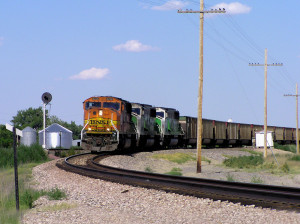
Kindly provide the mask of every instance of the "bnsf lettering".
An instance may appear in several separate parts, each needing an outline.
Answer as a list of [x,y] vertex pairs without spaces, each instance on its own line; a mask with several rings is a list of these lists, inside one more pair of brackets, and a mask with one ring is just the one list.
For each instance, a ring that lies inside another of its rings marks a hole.
[[109,121],[107,120],[91,120],[90,123],[92,125],[102,125],[100,124],[104,125],[108,125],[109,123]]

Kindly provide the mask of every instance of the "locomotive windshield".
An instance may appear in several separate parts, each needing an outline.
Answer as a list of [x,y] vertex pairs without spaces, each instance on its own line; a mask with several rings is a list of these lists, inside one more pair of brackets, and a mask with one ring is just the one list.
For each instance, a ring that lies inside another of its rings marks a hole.
[[140,108],[132,108],[132,113],[134,113],[138,115],[140,115]]
[[101,107],[101,102],[86,102],[85,107],[87,109],[91,108],[92,107]]
[[164,112],[156,112],[156,116],[163,118],[164,118]]
[[174,114],[174,119],[177,119],[178,121],[179,117],[179,112],[177,110]]
[[107,102],[103,102],[103,108],[109,108],[117,110],[121,109],[120,108],[120,104],[119,103]]
[[156,116],[156,112],[155,108],[151,108],[150,113],[150,117],[154,117],[155,119]]

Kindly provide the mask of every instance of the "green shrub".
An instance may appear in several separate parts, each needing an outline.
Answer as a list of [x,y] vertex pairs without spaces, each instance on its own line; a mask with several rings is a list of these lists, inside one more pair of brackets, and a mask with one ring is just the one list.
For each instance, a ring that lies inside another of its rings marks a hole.
[[296,155],[292,156],[289,160],[296,161],[300,161],[300,155]]
[[226,177],[227,179],[228,180],[226,181],[235,182],[233,175],[232,176],[229,172]]
[[154,172],[150,167],[146,167],[145,170],[145,172],[153,173]]
[[235,168],[240,168],[240,169],[244,168],[248,168],[255,167],[259,165],[263,164],[263,158],[261,155],[257,156],[251,155],[252,156],[247,156],[231,157],[224,160],[223,163],[225,166]]
[[71,147],[67,152],[67,156],[75,155],[76,154],[75,150],[76,148],[75,147]]
[[67,157],[67,153],[64,151],[63,151],[60,156],[62,158]]
[[173,168],[170,172],[164,173],[168,175],[182,176],[182,172],[181,174],[182,169],[178,168]]
[[[37,145],[39,144],[35,144],[31,146],[26,146],[22,145],[18,147],[17,148],[17,156],[18,164],[23,164],[33,162],[40,162],[47,161],[48,159],[46,154],[42,147],[43,146]],[[7,167],[13,167],[14,165],[14,153],[12,148],[1,148],[0,151],[0,167],[4,168]]]
[[282,150],[291,152],[296,153],[296,145],[292,144],[288,145],[281,145],[275,142],[274,144],[274,148]]
[[251,184],[252,183],[262,184],[263,182],[263,180],[259,177],[253,176],[251,180]]
[[282,171],[286,173],[287,173],[291,170],[290,169],[287,163],[285,162],[283,166],[281,168]]
[[206,158],[207,157],[202,156],[201,159],[201,161],[204,161],[209,163],[210,165],[211,162],[212,161]]
[[166,160],[180,164],[184,163],[191,160],[194,161],[196,160],[196,157],[193,155],[185,153],[176,153],[172,154],[156,154],[151,157],[158,159],[162,159]]
[[66,194],[64,192],[57,188],[56,188],[54,189],[53,189],[50,191],[46,193],[50,200],[60,200],[64,198],[66,198]]
[[261,168],[266,169],[271,169],[272,170],[277,168],[277,166],[274,162],[273,160],[271,163],[265,163],[261,165]]

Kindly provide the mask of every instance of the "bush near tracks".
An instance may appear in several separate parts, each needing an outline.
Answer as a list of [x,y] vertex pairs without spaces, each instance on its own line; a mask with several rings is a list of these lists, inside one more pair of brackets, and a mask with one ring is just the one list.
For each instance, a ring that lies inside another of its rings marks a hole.
[[[156,154],[152,156],[152,158],[159,159],[169,160],[168,161],[176,163],[181,164],[185,163],[189,161],[196,161],[197,159],[195,155],[191,153],[175,153],[171,154]],[[204,161],[208,162],[210,165],[211,161],[203,156],[202,156],[201,160]]]
[[296,153],[296,145],[294,144],[285,145],[281,145],[275,142],[274,143],[274,148],[282,150],[291,152]]
[[164,174],[177,176],[182,176],[182,172],[181,174],[182,169],[178,168],[174,167],[176,168],[171,168],[173,169],[169,172],[168,172]]
[[[22,164],[32,162],[43,162],[48,160],[48,158],[45,152],[41,146],[37,144],[30,146],[26,146],[22,145],[18,147],[17,148],[17,154],[18,164]],[[12,148],[0,148],[0,167],[2,168],[6,168],[13,167],[14,165],[14,153]]]
[[270,154],[264,159],[261,153],[254,152],[251,156],[230,157],[224,160],[223,164],[228,167],[242,169],[248,169],[248,171],[265,171],[270,172],[273,174],[283,175],[288,174],[300,174],[300,155],[296,155],[291,153],[287,154]]
[[240,168],[238,169],[246,168],[250,168],[255,167],[259,165],[263,164],[264,161],[262,156],[260,155],[250,155],[252,156],[247,156],[231,157],[224,160],[223,164],[228,167],[235,168]]

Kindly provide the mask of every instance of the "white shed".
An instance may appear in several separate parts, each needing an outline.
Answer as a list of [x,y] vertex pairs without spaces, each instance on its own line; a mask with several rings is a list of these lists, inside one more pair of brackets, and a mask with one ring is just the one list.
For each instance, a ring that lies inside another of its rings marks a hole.
[[[72,145],[72,131],[69,130],[62,126],[58,124],[54,123],[45,129],[46,131],[46,148],[49,149],[60,148],[69,149]],[[43,143],[44,135],[43,137],[44,130],[40,130],[42,131],[39,131],[39,144],[42,145]]]
[[[264,147],[264,131],[259,131],[261,132],[256,132],[256,148],[263,147]],[[273,139],[273,132],[269,131],[267,133],[267,147],[269,148],[274,146]]]

